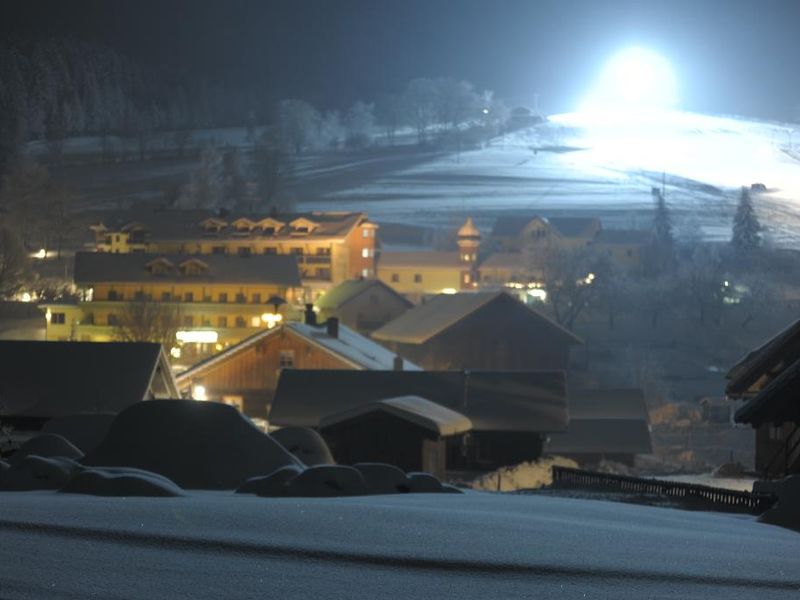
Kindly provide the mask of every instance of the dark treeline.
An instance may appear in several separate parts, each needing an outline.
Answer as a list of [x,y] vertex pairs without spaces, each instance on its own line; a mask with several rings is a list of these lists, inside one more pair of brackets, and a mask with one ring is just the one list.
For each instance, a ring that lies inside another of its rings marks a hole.
[[146,67],[108,48],[68,38],[16,38],[0,40],[0,170],[22,144],[32,140],[44,140],[55,144],[67,137],[79,135],[114,135],[135,136],[152,131],[234,125],[241,125],[256,116],[252,113],[257,105],[251,94],[228,89],[161,69]]

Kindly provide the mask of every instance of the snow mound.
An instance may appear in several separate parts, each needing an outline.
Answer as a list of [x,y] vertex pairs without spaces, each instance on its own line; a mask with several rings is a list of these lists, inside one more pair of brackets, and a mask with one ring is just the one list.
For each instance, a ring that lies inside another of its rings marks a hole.
[[296,465],[287,465],[276,470],[269,475],[265,476],[251,478],[244,482],[236,491],[236,493],[249,494],[255,494],[262,497],[277,497],[286,496],[288,483],[294,479],[302,472],[302,468]]
[[443,493],[443,487],[440,481],[434,476],[428,473],[422,472],[411,472],[407,475],[409,482],[409,493]]
[[85,454],[95,449],[104,439],[113,420],[116,415],[109,413],[99,413],[95,414],[81,414],[55,418],[45,423],[42,429],[42,433],[57,434],[65,438]]
[[29,455],[20,459],[3,472],[0,477],[0,491],[9,491],[57,490],[66,484],[76,472],[81,471],[81,465],[73,460],[65,457],[45,457],[34,455]]
[[310,466],[322,464],[333,465],[335,461],[326,443],[320,434],[313,429],[302,427],[285,427],[271,433],[272,438],[278,442],[304,464]]
[[535,461],[525,462],[512,467],[504,467],[475,479],[471,484],[472,489],[491,491],[514,491],[522,489],[535,489],[552,484],[552,466],[560,466],[574,468],[578,467],[577,463],[570,459],[556,456],[545,458]]
[[405,493],[409,492],[411,483],[405,473],[397,467],[392,465],[381,463],[357,463],[352,466],[359,471],[366,482],[370,494],[390,494]]
[[65,493],[82,494],[100,496],[130,496],[153,497],[176,497],[184,495],[181,489],[171,481],[159,475],[135,469],[126,470],[122,469],[116,470],[99,468],[83,470],[70,479],[59,491]]
[[40,434],[24,442],[14,454],[10,457],[8,462],[12,466],[19,463],[28,456],[35,455],[41,457],[63,457],[73,459],[79,459],[83,457],[83,453],[65,438],[63,436],[55,434]]
[[336,465],[317,465],[306,469],[288,483],[286,490],[288,496],[307,497],[328,497],[366,495],[368,491],[367,484],[360,472],[353,467]]
[[236,489],[249,478],[270,473],[283,466],[299,464],[297,460],[270,436],[260,431],[234,408],[220,403],[185,400],[150,400],[132,405],[117,415],[102,443],[81,461],[88,466],[113,466],[138,468],[165,476],[183,488],[204,489]]
[[759,517],[759,521],[800,531],[800,475],[793,475],[778,481],[758,481],[754,483],[753,492],[773,493],[778,496],[778,501],[774,506]]

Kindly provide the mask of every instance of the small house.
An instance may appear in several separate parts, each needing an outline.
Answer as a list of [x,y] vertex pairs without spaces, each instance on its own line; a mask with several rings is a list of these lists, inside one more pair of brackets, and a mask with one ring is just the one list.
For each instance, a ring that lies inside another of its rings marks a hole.
[[0,341],[0,420],[19,431],[38,431],[50,419],[80,414],[117,413],[133,404],[144,400],[179,398],[178,390],[165,353],[160,344],[119,342],[98,343],[82,342]]
[[396,318],[413,306],[411,302],[382,281],[375,279],[359,279],[346,281],[327,291],[314,303],[319,312],[319,318],[323,321],[330,317],[337,317],[342,324],[363,334],[367,334]]
[[639,389],[594,389],[590,390],[569,390],[569,405],[570,421],[566,432],[551,434],[546,447],[548,453],[572,458],[582,465],[596,464],[602,460],[608,460],[633,466],[636,455],[653,453],[647,409],[643,392]]
[[418,370],[418,366],[397,356],[386,348],[340,323],[335,317],[317,325],[315,314],[310,308],[306,310],[305,322],[286,322],[271,329],[264,330],[178,374],[177,382],[184,396],[221,402],[235,406],[252,418],[266,419],[273,397],[281,369],[306,369],[389,370],[393,369]]
[[412,309],[373,333],[372,338],[384,344],[396,353],[428,370],[470,369],[491,370],[567,370],[571,346],[583,343],[578,337],[540,313],[503,292],[479,292],[438,296]]
[[425,471],[443,478],[446,468],[446,442],[456,436],[463,436],[472,429],[472,422],[461,413],[418,396],[406,396],[379,400],[325,416],[320,420],[319,429],[339,464],[352,464],[360,462],[381,462],[395,465],[405,471]]
[[[447,470],[491,470],[500,466],[516,464],[541,457],[544,438],[550,433],[566,431],[568,418],[565,375],[558,371],[351,371],[317,370],[303,371],[287,369],[281,372],[269,418],[271,424],[277,426],[303,426],[319,429],[336,448],[336,453],[341,457],[368,456],[360,453],[369,440],[383,439],[380,456],[390,457],[408,450],[407,456],[416,456],[433,446],[420,443],[424,438],[436,443],[436,437],[445,439]],[[372,431],[364,431],[353,437],[345,435],[354,431],[350,418],[359,419],[370,414]],[[437,412],[427,403],[434,403],[453,412]],[[423,436],[419,429],[423,419],[429,424],[421,427],[435,434]],[[386,400],[409,397],[423,398],[426,402],[415,401]],[[471,421],[471,430],[465,431],[466,423],[460,415]],[[405,432],[412,437],[408,440],[404,439]]]

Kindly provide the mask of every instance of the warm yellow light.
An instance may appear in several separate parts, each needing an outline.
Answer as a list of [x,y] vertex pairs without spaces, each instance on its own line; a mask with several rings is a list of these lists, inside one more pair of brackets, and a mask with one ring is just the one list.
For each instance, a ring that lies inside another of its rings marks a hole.
[[180,358],[181,354],[181,349],[178,347],[171,347],[170,352],[171,356],[175,358]]
[[50,322],[52,318],[52,314],[49,308],[48,308],[45,314],[46,321],[49,323]]
[[441,294],[452,295],[457,293],[457,290],[454,288],[445,288],[441,290]]
[[21,295],[21,301],[24,302],[30,302],[32,299],[31,293],[25,292]]
[[261,320],[267,325],[268,329],[275,327],[278,323],[282,321],[282,315],[277,313],[263,313],[261,316]]
[[208,399],[206,392],[206,388],[202,385],[195,385],[192,389],[192,399],[200,401],[207,401]]
[[176,340],[183,343],[216,343],[218,340],[218,332],[210,330],[189,330],[185,331],[180,331],[176,332]]
[[46,258],[47,253],[45,249],[43,248],[34,254],[34,257],[38,259],[42,259]]

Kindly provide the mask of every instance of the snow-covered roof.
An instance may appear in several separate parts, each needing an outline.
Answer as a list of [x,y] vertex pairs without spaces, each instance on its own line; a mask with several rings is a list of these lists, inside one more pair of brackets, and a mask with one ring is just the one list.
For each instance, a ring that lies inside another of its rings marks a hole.
[[[339,325],[337,338],[328,333],[325,325],[312,325],[296,322],[288,322],[278,327],[261,331],[224,350],[198,363],[176,376],[179,387],[184,387],[191,382],[192,378],[211,367],[216,366],[269,337],[285,331],[299,336],[351,365],[354,369],[377,370],[390,370],[394,368],[394,361],[397,355],[375,342],[363,336],[344,325]],[[421,367],[403,358],[403,366],[404,370],[419,371]]]
[[524,305],[504,292],[479,292],[473,293],[443,294],[435,297],[426,303],[413,308],[371,334],[374,339],[400,343],[423,344],[440,333],[446,330],[466,317],[493,302],[507,302],[509,310],[519,309],[520,315],[539,322],[542,326],[564,336],[571,343],[582,343],[579,339],[570,332],[534,310]]
[[274,425],[318,427],[323,417],[388,398],[418,396],[462,414],[470,419],[475,431],[555,432],[565,430],[568,422],[565,374],[561,371],[394,371],[358,370],[305,370],[283,369],[280,375],[268,418]]
[[440,436],[450,436],[466,432],[472,429],[472,424],[469,418],[456,411],[426,399],[419,396],[403,396],[378,400],[326,416],[320,420],[319,427],[324,428],[356,418],[373,412],[380,411],[394,415],[431,431]]

